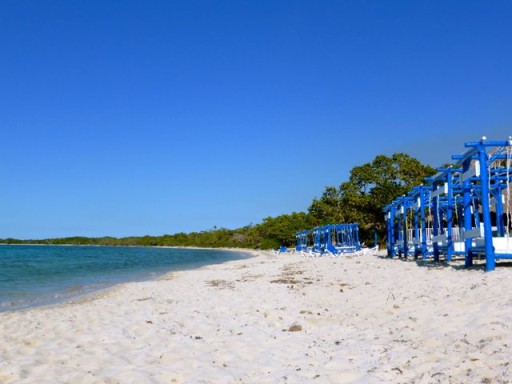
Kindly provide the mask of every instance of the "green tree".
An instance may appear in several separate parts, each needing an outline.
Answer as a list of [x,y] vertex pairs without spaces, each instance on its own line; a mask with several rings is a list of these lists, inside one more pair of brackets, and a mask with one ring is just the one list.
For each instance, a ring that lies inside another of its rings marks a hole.
[[313,226],[324,225],[324,224],[344,222],[345,220],[345,211],[342,206],[342,196],[341,189],[333,186],[326,187],[320,199],[314,199],[308,210],[311,217],[310,222],[312,222]]
[[291,246],[295,244],[295,233],[301,230],[310,228],[311,223],[307,214],[303,212],[294,212],[290,214],[286,214],[275,217],[266,217],[261,224],[256,225],[252,228],[253,234],[252,238],[257,241],[256,247],[265,249],[278,247],[279,245]]
[[343,183],[338,187],[327,187],[320,199],[314,199],[308,211],[312,217],[312,221],[318,224],[323,224],[339,222],[359,222],[363,237],[370,238],[370,231],[376,229],[382,232],[385,226],[383,215],[383,208],[397,197],[406,194],[413,186],[422,184],[424,178],[435,174],[435,169],[422,163],[406,154],[398,153],[390,157],[383,155],[378,155],[371,162],[355,167],[351,170],[349,180]]

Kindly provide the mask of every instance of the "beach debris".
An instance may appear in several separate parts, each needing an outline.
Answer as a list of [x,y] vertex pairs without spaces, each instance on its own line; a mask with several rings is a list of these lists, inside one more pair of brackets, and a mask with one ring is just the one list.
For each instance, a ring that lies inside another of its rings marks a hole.
[[343,288],[352,289],[355,287],[350,285],[351,284],[345,283],[340,283],[339,285],[341,289],[339,290],[342,292],[343,292]]
[[223,289],[232,289],[234,288],[234,284],[235,283],[224,280],[211,280],[206,282],[206,284],[209,286],[218,288]]
[[146,320],[146,323],[148,324],[152,324],[154,323],[150,320]]
[[301,309],[300,314],[307,314],[311,315],[313,314],[312,311],[308,310],[302,310]]
[[396,371],[400,374],[403,374],[403,372],[400,368],[396,367],[395,367],[391,369],[395,371]]
[[300,281],[292,279],[288,279],[282,278],[281,279],[271,280],[270,283],[288,284],[296,284],[300,283]]
[[288,329],[289,332],[293,332],[302,331],[302,326],[299,324],[295,324],[291,325]]

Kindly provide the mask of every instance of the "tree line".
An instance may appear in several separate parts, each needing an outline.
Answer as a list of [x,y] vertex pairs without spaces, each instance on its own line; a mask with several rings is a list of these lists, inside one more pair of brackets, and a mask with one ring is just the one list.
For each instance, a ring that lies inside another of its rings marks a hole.
[[351,223],[356,222],[360,224],[360,237],[362,241],[372,242],[375,231],[379,234],[380,239],[384,240],[385,224],[383,208],[397,197],[406,194],[413,186],[420,185],[425,177],[432,176],[436,169],[422,163],[406,154],[398,153],[391,156],[378,155],[372,161],[353,168],[350,173],[349,179],[338,186],[327,186],[319,198],[314,198],[306,212],[294,212],[274,217],[265,217],[261,223],[236,229],[214,228],[205,231],[158,236],[147,236],[116,238],[112,237],[72,237],[37,240],[2,239],[0,243],[11,244],[44,244],[61,245],[66,244],[120,246],[167,246],[218,247],[236,247],[265,249],[274,248],[284,245],[289,247],[295,245],[295,233],[300,230],[313,228],[320,225],[339,223]]

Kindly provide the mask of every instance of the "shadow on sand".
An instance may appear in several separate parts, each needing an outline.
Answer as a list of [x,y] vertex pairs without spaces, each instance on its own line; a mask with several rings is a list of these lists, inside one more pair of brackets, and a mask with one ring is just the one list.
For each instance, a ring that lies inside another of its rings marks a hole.
[[[478,270],[485,269],[485,257],[474,257],[473,261],[473,265],[469,267],[465,267],[464,262],[464,256],[454,256],[451,261],[442,260],[438,261],[434,261],[432,257],[425,260],[420,258],[408,257],[398,257],[390,258],[385,255],[379,255],[378,257],[382,259],[386,259],[394,261],[399,261],[407,263],[416,263],[417,266],[429,269],[438,269],[451,268],[457,270]],[[512,268],[512,260],[498,260],[496,262],[496,268]]]

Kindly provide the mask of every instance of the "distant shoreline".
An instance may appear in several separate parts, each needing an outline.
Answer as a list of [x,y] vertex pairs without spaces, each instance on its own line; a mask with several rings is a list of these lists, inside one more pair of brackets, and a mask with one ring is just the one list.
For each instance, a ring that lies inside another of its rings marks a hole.
[[89,244],[53,244],[31,243],[14,243],[10,244],[6,243],[0,243],[0,246],[44,246],[67,247],[74,247],[72,246],[80,247],[115,247],[138,248],[158,248],[181,249],[213,250],[234,251],[254,252],[267,251],[265,250],[258,250],[250,248],[241,248],[219,247],[210,247],[188,246],[176,246],[140,245],[111,245]]

